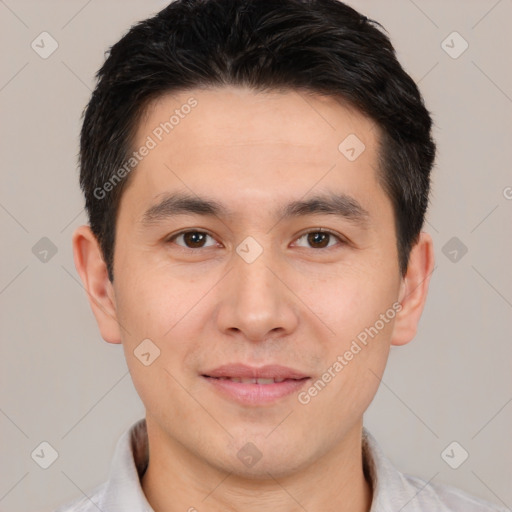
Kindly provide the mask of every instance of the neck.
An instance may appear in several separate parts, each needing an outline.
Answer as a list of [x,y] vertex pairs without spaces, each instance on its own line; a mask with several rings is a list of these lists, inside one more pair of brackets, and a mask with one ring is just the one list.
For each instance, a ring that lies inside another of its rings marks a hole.
[[332,449],[302,470],[276,477],[269,474],[268,478],[248,479],[214,466],[196,456],[175,440],[171,440],[152,422],[147,417],[147,424],[150,453],[149,463],[141,482],[144,493],[155,512],[225,512],[229,511],[260,512],[268,510],[274,512],[300,512],[317,510],[343,512],[369,512],[372,500],[372,489],[363,472],[361,424],[348,433],[338,446]]

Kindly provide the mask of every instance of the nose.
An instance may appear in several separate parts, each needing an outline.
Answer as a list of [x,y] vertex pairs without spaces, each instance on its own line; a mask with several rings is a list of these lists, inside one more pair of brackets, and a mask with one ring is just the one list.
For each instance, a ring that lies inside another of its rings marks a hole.
[[254,261],[249,263],[235,253],[233,257],[233,267],[226,277],[217,312],[217,324],[222,333],[233,335],[237,333],[247,339],[255,342],[273,338],[285,337],[293,332],[297,327],[299,320],[298,305],[283,274],[275,261],[272,261],[269,252],[265,251]]

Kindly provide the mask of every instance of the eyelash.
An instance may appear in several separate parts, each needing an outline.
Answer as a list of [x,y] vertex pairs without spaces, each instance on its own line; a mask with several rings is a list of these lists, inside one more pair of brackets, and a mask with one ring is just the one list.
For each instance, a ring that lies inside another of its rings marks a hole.
[[[337,239],[340,245],[347,245],[348,242],[341,236],[329,230],[324,229],[320,228],[315,228],[317,229],[312,229],[303,233],[298,237],[294,240],[296,241],[312,233],[320,233],[329,235]],[[182,235],[192,233],[203,234],[215,239],[211,234],[205,231],[200,230],[196,229],[191,229],[187,230],[181,231],[173,235],[166,239],[166,242],[169,243],[174,242],[175,239]],[[196,252],[201,249],[207,249],[214,246],[194,248],[188,247],[182,245],[176,244],[182,249],[186,251],[192,251]],[[316,251],[323,250],[332,249],[336,246],[327,246],[329,247],[317,248],[309,248]]]

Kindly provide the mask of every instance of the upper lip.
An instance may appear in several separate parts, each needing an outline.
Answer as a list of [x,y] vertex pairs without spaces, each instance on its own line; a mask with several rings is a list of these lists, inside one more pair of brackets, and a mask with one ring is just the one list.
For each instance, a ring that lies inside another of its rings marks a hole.
[[233,364],[226,364],[203,373],[202,375],[210,377],[248,378],[300,379],[307,378],[307,375],[295,369],[279,365],[267,365],[259,367],[248,366],[244,364],[235,363]]

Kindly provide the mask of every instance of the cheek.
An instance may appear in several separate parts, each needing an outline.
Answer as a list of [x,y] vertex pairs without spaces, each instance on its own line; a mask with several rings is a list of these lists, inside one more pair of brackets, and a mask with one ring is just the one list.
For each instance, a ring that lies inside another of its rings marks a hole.
[[158,340],[164,338],[178,321],[185,315],[188,303],[187,296],[183,289],[183,284],[178,280],[165,280],[165,275],[153,269],[146,272],[133,272],[127,271],[119,275],[120,289],[116,291],[116,309],[119,321],[126,329],[123,342],[135,343],[138,339],[151,338]]
[[[205,287],[198,283],[171,278],[157,268],[146,272],[120,276],[119,282],[123,283],[121,289],[116,291],[118,320],[123,327],[123,344],[128,364],[137,387],[137,380],[146,388],[152,386],[156,390],[162,381],[172,380],[170,373],[178,378],[177,372],[184,372],[184,362],[195,347],[187,340],[198,338],[203,325],[202,321],[197,321],[197,315],[204,315],[203,307],[207,302],[199,300],[205,295]],[[146,367],[143,362],[154,361]],[[141,357],[148,352],[149,356]]]
[[[313,274],[303,275],[296,285],[297,294],[325,325],[332,338],[337,342],[345,342],[355,337],[365,328],[374,324],[392,305],[396,299],[398,291],[398,284],[391,279],[385,278],[386,272],[376,272],[370,268],[361,266],[348,268],[340,268],[337,272],[326,275]],[[388,323],[385,328],[380,328],[388,334]]]
[[322,381],[329,381],[327,393],[322,392],[325,400],[336,401],[338,397],[343,396],[346,402],[339,414],[344,414],[349,410],[361,412],[371,401],[378,387],[388,356],[396,311],[393,307],[397,297],[397,285],[393,279],[385,279],[385,274],[369,271],[367,266],[364,271],[353,268],[343,273],[342,277],[327,279],[321,289],[311,286],[304,289],[304,293],[315,312],[330,329],[328,336],[320,337],[317,341],[322,344],[321,357],[325,366],[325,373],[319,376]]

